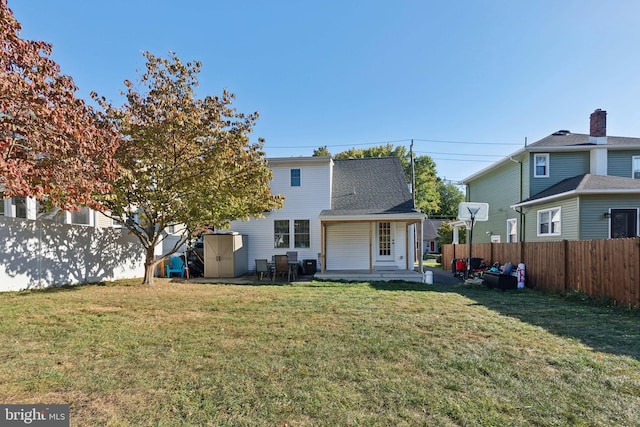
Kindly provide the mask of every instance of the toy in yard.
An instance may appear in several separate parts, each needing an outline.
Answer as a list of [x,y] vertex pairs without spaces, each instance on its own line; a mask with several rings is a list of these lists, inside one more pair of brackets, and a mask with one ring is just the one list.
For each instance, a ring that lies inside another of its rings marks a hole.
[[453,275],[454,277],[458,277],[463,280],[466,278],[467,270],[467,264],[465,260],[463,259],[453,259],[452,262],[452,269]]

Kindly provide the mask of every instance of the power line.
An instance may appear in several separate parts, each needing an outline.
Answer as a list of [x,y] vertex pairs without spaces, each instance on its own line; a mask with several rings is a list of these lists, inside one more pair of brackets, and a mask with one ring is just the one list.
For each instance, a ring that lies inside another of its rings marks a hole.
[[434,154],[439,155],[459,155],[464,156],[485,157],[491,157],[498,158],[505,157],[502,155],[483,154],[465,153],[459,153],[443,152],[421,151],[415,151],[414,149],[414,153],[418,153],[430,155]]
[[432,160],[454,161],[457,162],[466,162],[487,163],[494,163],[495,161],[494,160],[490,160],[470,159],[463,159],[443,158],[438,158],[432,157]]
[[328,147],[351,147],[355,148],[356,146],[375,145],[382,145],[394,143],[405,142],[409,142],[411,139],[403,139],[405,140],[400,140],[386,141],[366,143],[350,144],[335,144],[313,145],[306,145],[284,146],[271,146],[268,148],[277,149],[281,149],[304,148],[320,148],[324,146]]
[[414,141],[429,142],[445,143],[454,144],[458,144],[481,145],[493,145],[514,146],[522,146],[522,143],[509,143],[489,142],[467,141],[456,141],[442,140],[420,139],[414,139]]
[[[395,144],[403,142],[410,142],[412,139],[401,139],[399,140],[391,140],[374,142],[364,143],[336,144],[312,145],[279,146],[268,146],[272,149],[283,149],[306,148],[319,148],[324,146],[328,147],[350,147],[355,148],[358,146],[369,146],[378,145]],[[519,143],[484,142],[476,141],[454,141],[446,140],[424,139],[414,139],[414,141],[456,144],[481,145],[490,145],[513,146],[523,146]]]

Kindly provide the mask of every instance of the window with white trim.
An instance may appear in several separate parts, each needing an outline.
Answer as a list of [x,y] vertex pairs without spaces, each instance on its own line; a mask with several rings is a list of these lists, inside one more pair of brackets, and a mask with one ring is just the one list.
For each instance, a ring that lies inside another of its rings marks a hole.
[[310,220],[294,220],[294,248],[310,248]]
[[74,224],[89,225],[90,223],[90,216],[89,218],[90,213],[88,208],[86,207],[82,207],[78,210],[72,212],[72,223]]
[[548,152],[543,154],[534,154],[534,177],[549,177],[549,156]]
[[37,200],[36,205],[37,218],[40,219],[62,224],[66,223],[67,212],[64,211],[57,207],[55,207],[52,209],[47,209],[45,205],[41,201]]
[[507,220],[507,241],[508,243],[512,243],[517,242],[517,219],[513,218]]
[[27,201],[26,197],[21,196],[17,196],[12,199],[12,203],[14,208],[14,214],[16,218],[27,218]]
[[290,248],[290,241],[289,220],[274,220],[274,248]]
[[301,171],[298,167],[298,169],[291,169],[290,172],[291,186],[301,186]]
[[561,234],[561,208],[552,208],[554,209],[541,210],[537,212],[537,224],[538,236],[553,236]]
[[640,156],[633,156],[632,159],[632,178],[636,179],[640,179]]

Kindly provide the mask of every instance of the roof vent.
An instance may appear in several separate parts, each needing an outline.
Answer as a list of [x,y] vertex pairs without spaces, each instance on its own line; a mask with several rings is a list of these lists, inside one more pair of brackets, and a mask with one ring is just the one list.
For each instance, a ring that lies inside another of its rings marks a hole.
[[570,132],[569,130],[558,130],[558,131],[553,133],[554,136],[563,136],[571,133]]

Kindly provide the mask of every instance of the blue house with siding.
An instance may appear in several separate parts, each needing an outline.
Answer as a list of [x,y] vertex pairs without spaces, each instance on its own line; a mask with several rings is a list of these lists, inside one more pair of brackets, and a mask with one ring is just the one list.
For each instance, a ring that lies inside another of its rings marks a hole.
[[590,134],[576,134],[566,130],[561,130],[525,147],[462,181],[467,187],[467,201],[489,203],[489,221],[476,223],[474,227],[474,241],[479,243],[492,241],[497,242],[580,240],[635,237],[639,235],[640,187],[640,138],[607,136],[606,125],[606,112],[598,108],[590,115]]

